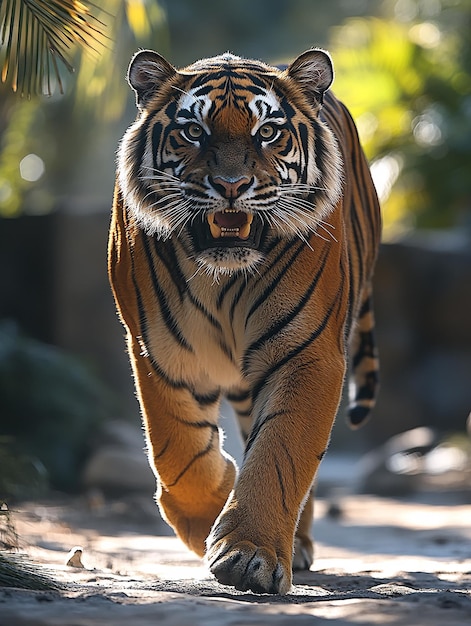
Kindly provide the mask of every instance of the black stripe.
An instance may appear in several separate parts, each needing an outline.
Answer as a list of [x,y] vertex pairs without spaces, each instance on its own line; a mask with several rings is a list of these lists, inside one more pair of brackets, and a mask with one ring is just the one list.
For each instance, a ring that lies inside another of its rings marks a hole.
[[152,161],[154,168],[158,169],[158,166],[160,162],[160,154],[161,138],[163,127],[161,122],[157,122],[153,125],[151,136],[152,134]]
[[206,447],[195,455],[180,472],[172,483],[166,485],[167,488],[171,488],[175,486],[192,466],[195,462],[211,452],[213,448],[213,444],[215,436],[215,431],[213,430],[209,441]]
[[[256,286],[262,279],[262,277],[248,281],[244,276],[236,275],[228,281],[221,291],[217,301],[218,310],[222,307],[223,301],[229,291],[235,284],[238,280],[242,283],[233,297],[230,308],[230,320],[232,324],[235,313],[235,309],[243,294],[247,288],[256,288]],[[265,256],[268,256],[281,240],[282,239],[276,238],[263,250]],[[266,265],[262,276],[264,276],[273,268],[284,253],[284,248],[271,264],[267,266]],[[297,240],[293,240],[291,245],[295,244]]]
[[296,466],[294,462],[293,458],[291,454],[283,441],[281,439],[280,444],[283,449],[288,460],[290,465],[290,474],[293,482],[296,486],[297,482],[297,477]]
[[193,348],[184,336],[183,332],[179,326],[177,319],[173,316],[171,304],[168,301],[166,292],[161,286],[158,280],[154,265],[149,243],[149,237],[142,233],[142,240],[150,272],[150,275],[154,291],[158,301],[162,319],[168,331],[179,344],[184,349],[192,353],[194,352]]
[[306,305],[309,301],[323,273],[326,266],[326,261],[330,248],[326,246],[323,257],[320,262],[320,268],[308,288],[298,302],[296,306],[286,315],[278,320],[268,328],[268,330],[249,346],[245,352],[243,360],[243,370],[246,371],[249,365],[248,362],[252,353],[256,351],[269,339],[278,333],[296,317]]
[[254,424],[251,432],[247,442],[244,454],[244,458],[246,458],[250,449],[257,438],[261,430],[265,424],[274,419],[281,416],[285,415],[286,411],[281,410],[269,414],[261,418],[259,417]]
[[224,299],[229,291],[235,284],[237,282],[243,278],[239,275],[235,274],[229,278],[220,291],[217,300],[216,305],[219,311],[221,309]]
[[289,510],[286,503],[286,493],[284,484],[283,473],[280,469],[280,468],[277,461],[275,461],[275,468],[277,473],[279,485],[280,485],[280,495],[283,508],[286,514],[288,514]]
[[164,455],[168,448],[170,444],[171,439],[169,438],[168,438],[165,443],[161,450],[160,450],[158,454],[153,455],[154,460],[156,460],[160,458]]
[[[155,239],[155,249],[157,254],[164,265],[178,290],[181,298],[186,295],[191,303],[206,319],[216,330],[222,333],[222,328],[220,324],[214,317],[192,293],[187,282],[178,260],[178,253],[172,243],[168,241],[163,242]],[[182,245],[182,241],[178,241],[178,245]]]
[[129,238],[129,232],[128,234],[128,247],[130,252],[131,262],[131,278],[136,295],[136,299],[138,308],[139,322],[139,334],[142,339],[148,353],[148,360],[155,374],[159,376],[164,382],[174,389],[182,389],[191,390],[183,381],[170,378],[164,370],[159,365],[155,360],[148,348],[150,342],[149,341],[148,324],[142,297],[136,278],[135,271],[135,264],[132,244]]
[[179,417],[173,414],[172,418],[176,421],[188,427],[200,429],[207,428],[211,429],[215,433],[219,432],[219,429],[217,425],[207,420],[195,421],[186,420]]
[[370,295],[364,299],[361,308],[359,312],[358,317],[360,319],[372,311],[372,303],[371,301],[372,299]]
[[288,362],[297,356],[306,348],[310,345],[320,336],[327,326],[336,306],[340,302],[341,288],[337,293],[336,297],[327,312],[324,318],[317,328],[302,342],[289,352],[281,359],[272,365],[259,379],[258,383],[253,387],[252,394],[254,404],[260,393],[270,377]]
[[377,370],[369,371],[365,376],[366,382],[362,386],[357,389],[355,396],[355,402],[362,400],[372,400],[375,396],[377,387],[379,383],[379,374]]
[[205,394],[199,394],[194,391],[192,393],[193,398],[197,401],[200,406],[203,407],[208,406],[215,403],[219,400],[221,393],[219,389],[212,392]]
[[[303,151],[304,161],[305,164],[309,163],[310,158],[309,155],[309,137],[306,124],[300,123],[298,126],[298,130],[300,138],[301,147]],[[308,168],[304,167],[301,173],[301,180],[298,182],[307,183],[307,172]]]
[[[218,342],[220,348],[231,362],[235,364],[233,355],[228,345],[224,342],[223,337],[222,326],[217,320],[192,293],[188,286],[183,273],[178,263],[178,256],[174,247],[169,241],[164,243],[156,241],[155,249],[159,258],[164,264],[178,289],[180,294],[180,299],[187,295],[190,302],[206,319],[220,335]],[[171,333],[179,339],[180,342],[184,342],[184,347],[194,352],[193,348],[184,338],[182,333],[178,327],[178,323],[175,319],[175,328],[168,326]],[[170,325],[173,318],[169,307],[168,310],[168,319]],[[164,253],[164,249],[168,253],[167,257]]]
[[236,294],[235,294],[231,303],[229,314],[229,320],[232,328],[235,314],[235,310],[241,298],[247,287],[248,283],[249,282],[245,281],[241,285],[238,290]]
[[218,341],[219,348],[221,349],[221,350],[232,364],[237,368],[238,364],[230,348],[222,338]]
[[[357,282],[360,286],[364,284],[364,270],[363,255],[362,253],[365,249],[363,233],[361,229],[361,225],[358,219],[358,214],[356,210],[353,210],[351,229],[352,231],[355,245],[357,258],[357,265],[353,267],[357,270]],[[354,293],[358,294],[358,290],[356,288]]]
[[222,327],[220,323],[216,319],[192,293],[190,289],[187,290],[187,295],[190,302],[206,319],[216,330],[222,333]]
[[365,407],[356,405],[349,408],[348,413],[349,419],[353,427],[354,426],[359,426],[362,422],[366,420],[371,411],[371,407]]
[[345,337],[348,338],[350,337],[350,333],[353,326],[353,320],[354,310],[356,309],[355,296],[356,292],[353,263],[350,252],[350,260],[348,269],[349,273],[349,290],[348,301],[349,303],[347,315],[347,319],[345,329]]
[[374,338],[373,329],[365,332],[359,332],[360,343],[359,347],[352,361],[352,366],[354,370],[358,367],[361,362],[365,357],[374,358],[376,357],[375,352],[376,347]]
[[183,300],[183,297],[187,290],[187,284],[185,276],[180,266],[174,245],[168,240],[163,242],[157,238],[154,238],[154,249],[160,261],[162,262],[166,269],[169,277],[173,282],[179,293],[180,300]]
[[291,134],[289,134],[287,138],[286,145],[284,149],[279,151],[279,156],[284,157],[288,156],[290,153],[293,147],[293,138]]
[[[264,275],[266,275],[272,268],[276,268],[276,276],[265,288],[249,310],[247,314],[245,325],[246,329],[250,318],[255,312],[267,299],[282,279],[284,275],[284,269],[294,262],[298,255],[301,253],[305,246],[304,242],[297,239],[292,239],[287,242],[273,260],[269,268],[265,270]],[[294,247],[296,248],[290,258],[286,258],[287,253]],[[280,263],[283,259],[284,263],[284,267],[280,267]]]
[[244,402],[250,398],[251,394],[250,390],[246,390],[242,391],[232,392],[226,394],[226,398],[231,402],[236,403]]

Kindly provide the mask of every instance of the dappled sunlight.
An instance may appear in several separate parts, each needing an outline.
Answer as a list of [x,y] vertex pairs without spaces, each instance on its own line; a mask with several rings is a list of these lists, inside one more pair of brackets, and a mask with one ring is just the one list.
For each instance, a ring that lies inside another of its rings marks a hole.
[[201,580],[209,577],[210,575],[202,560],[188,549],[178,538],[165,536],[136,535],[123,535],[119,537],[106,536],[98,537],[93,541],[93,553],[104,555],[113,560],[113,569],[122,572],[154,576],[158,579],[163,578],[167,580]]
[[[61,504],[24,504],[12,512],[12,520],[30,559],[39,567],[44,564],[63,587],[39,604],[34,592],[11,590],[2,606],[2,617],[14,626],[17,615],[50,624],[62,624],[65,614],[75,623],[111,623],[115,626],[158,624],[173,626],[184,624],[228,626],[237,622],[257,625],[290,626],[296,619],[323,624],[392,624],[399,626],[408,623],[434,625],[466,623],[471,603],[471,575],[469,571],[471,536],[469,521],[471,506],[457,497],[449,507],[439,503],[425,504],[418,501],[336,493],[340,514],[332,518],[330,499],[318,499],[313,526],[316,546],[314,563],[310,571],[294,572],[294,585],[287,596],[258,594],[219,584],[209,573],[201,560],[187,549],[178,538],[157,534],[168,530],[157,517],[149,529],[150,518],[139,519],[138,510],[132,510],[133,530],[129,530],[129,508],[119,501],[94,509],[87,508],[83,499],[63,499]],[[71,546],[81,546],[83,568],[65,566]]]

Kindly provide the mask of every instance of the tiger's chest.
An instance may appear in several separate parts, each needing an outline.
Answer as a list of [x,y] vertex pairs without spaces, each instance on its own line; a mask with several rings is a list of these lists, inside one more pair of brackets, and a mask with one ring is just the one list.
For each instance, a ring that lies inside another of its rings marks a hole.
[[247,311],[250,307],[250,302],[244,295],[236,302],[223,302],[221,298],[221,285],[215,284],[210,280],[200,280],[194,279],[187,287],[184,293],[178,293],[168,284],[163,286],[166,296],[166,302],[155,301],[148,322],[147,348],[158,365],[170,378],[201,387],[205,381],[226,390],[240,383],[242,376],[242,365],[244,352],[253,332],[251,324],[246,324]]
[[[226,390],[240,385],[241,381],[259,380],[270,364],[278,362],[299,345],[309,344],[311,335],[316,328],[322,328],[327,322],[338,325],[338,337],[342,336],[347,299],[338,295],[348,293],[345,281],[339,281],[339,272],[334,270],[340,264],[340,242],[334,248],[322,239],[318,244],[313,235],[309,246],[301,241],[280,241],[271,251],[258,273],[248,275],[237,273],[214,277],[198,270],[194,262],[179,246],[170,242],[160,243],[158,253],[153,256],[153,276],[147,291],[147,333],[146,348],[159,368],[169,379],[200,388]],[[329,313],[335,309],[335,318]]]

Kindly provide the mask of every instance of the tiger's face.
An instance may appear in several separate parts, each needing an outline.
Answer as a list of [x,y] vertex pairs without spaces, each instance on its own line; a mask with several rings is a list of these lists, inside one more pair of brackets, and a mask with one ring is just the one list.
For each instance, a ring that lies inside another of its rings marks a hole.
[[195,262],[215,274],[253,268],[262,261],[273,238],[308,237],[320,227],[337,202],[341,193],[341,161],[335,138],[319,116],[323,94],[332,82],[333,74],[330,58],[324,51],[310,50],[299,57],[285,71],[228,54],[198,62],[179,72],[159,55],[150,51],[139,52],[130,64],[128,79],[136,94],[139,116],[126,133],[120,146],[118,167],[120,184],[126,205],[147,233],[162,238],[179,238]]

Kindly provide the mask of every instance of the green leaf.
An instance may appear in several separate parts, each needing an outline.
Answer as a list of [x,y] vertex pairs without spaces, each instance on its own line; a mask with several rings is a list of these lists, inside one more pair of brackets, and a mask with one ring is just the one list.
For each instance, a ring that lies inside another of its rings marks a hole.
[[64,93],[58,61],[71,73],[73,68],[69,58],[71,51],[77,45],[89,50],[97,51],[104,43],[106,26],[91,13],[98,9],[95,5],[77,0],[6,0],[0,3],[0,55],[1,81],[10,84],[13,90],[28,98],[37,93],[52,95],[54,82],[58,85],[60,92]]

